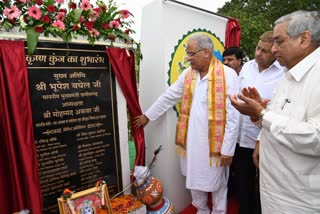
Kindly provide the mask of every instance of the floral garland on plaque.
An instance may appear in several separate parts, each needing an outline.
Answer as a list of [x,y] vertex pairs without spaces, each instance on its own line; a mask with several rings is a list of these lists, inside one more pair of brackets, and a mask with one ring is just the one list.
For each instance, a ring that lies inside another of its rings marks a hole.
[[139,45],[128,35],[135,32],[130,28],[133,21],[129,17],[133,15],[127,10],[120,10],[113,0],[97,0],[94,4],[89,0],[82,0],[78,1],[72,0],[40,0],[2,0],[0,3],[0,32],[4,30],[9,31],[18,26],[19,31],[25,31],[27,35],[28,54],[32,55],[36,47],[40,33],[47,37],[52,36],[61,38],[68,43],[73,39],[77,39],[79,35],[88,39],[90,45],[101,39],[103,41],[107,40],[112,42],[116,40],[126,43]]

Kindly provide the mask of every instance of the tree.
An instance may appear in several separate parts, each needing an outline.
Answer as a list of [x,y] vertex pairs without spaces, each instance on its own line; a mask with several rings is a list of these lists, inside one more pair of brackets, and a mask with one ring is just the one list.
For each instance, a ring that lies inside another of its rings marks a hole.
[[289,0],[285,1],[281,0],[232,0],[226,3],[223,7],[218,10],[218,13],[226,16],[235,18],[239,20],[241,27],[241,47],[245,55],[251,59],[255,58],[254,57],[255,48],[261,34],[268,30],[272,30],[274,21],[280,17],[286,14],[293,12],[297,10],[317,10],[317,8],[320,8],[320,0]]

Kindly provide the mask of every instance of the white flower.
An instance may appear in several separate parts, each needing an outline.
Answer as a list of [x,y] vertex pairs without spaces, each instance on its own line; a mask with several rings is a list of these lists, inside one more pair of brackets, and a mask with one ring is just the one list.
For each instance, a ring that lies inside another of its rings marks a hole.
[[25,29],[24,28],[28,25],[27,24],[24,20],[24,16],[20,16],[20,18],[19,19],[21,28]]

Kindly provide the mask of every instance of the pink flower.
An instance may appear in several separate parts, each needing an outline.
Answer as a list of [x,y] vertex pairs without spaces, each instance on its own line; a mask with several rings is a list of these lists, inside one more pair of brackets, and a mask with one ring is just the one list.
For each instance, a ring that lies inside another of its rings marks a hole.
[[130,16],[130,12],[127,10],[121,10],[120,13],[123,18],[128,18]]
[[53,27],[63,30],[65,30],[65,26],[63,22],[60,20],[55,20],[52,25]]
[[85,19],[85,17],[84,16],[80,16],[79,22],[82,23]]
[[42,14],[40,10],[37,6],[31,6],[28,11],[28,15],[33,18],[37,20],[38,20],[40,19]]
[[89,0],[83,0],[81,4],[80,8],[84,10],[88,10],[92,8],[92,7]]
[[113,20],[109,23],[109,27],[112,28],[119,28],[120,24],[118,21],[114,20]]
[[65,17],[66,17],[64,12],[59,12],[57,16],[55,17],[57,21],[58,20],[64,21]]
[[93,10],[94,11],[90,11],[89,16],[89,21],[94,22],[96,21],[99,16],[98,12],[97,12]]
[[19,18],[20,14],[21,16],[21,11],[14,5],[10,8],[5,7],[4,11],[4,15],[8,17],[9,20],[11,20],[15,18]]
[[19,0],[20,2],[25,3],[29,2],[29,0]]
[[53,0],[57,3],[63,4],[64,2],[64,0]]
[[90,37],[96,37],[100,35],[99,30],[98,32],[95,28],[91,28],[93,29],[89,30],[89,33]]

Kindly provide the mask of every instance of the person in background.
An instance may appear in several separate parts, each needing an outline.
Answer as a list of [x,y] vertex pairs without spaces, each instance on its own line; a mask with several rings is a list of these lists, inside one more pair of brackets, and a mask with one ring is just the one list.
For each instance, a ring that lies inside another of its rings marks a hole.
[[272,50],[280,64],[286,67],[285,75],[278,83],[275,89],[270,103],[266,109],[265,101],[255,88],[250,88],[243,90],[244,94],[238,94],[238,97],[229,95],[233,105],[243,114],[250,116],[252,120],[261,125],[262,129],[253,156],[254,162],[260,167],[260,189],[262,213],[266,214],[295,213],[320,213],[320,105],[320,89],[319,85],[320,75],[320,21],[319,14],[315,11],[295,11],[276,20],[273,35],[274,41]]
[[134,122],[136,127],[144,126],[148,124],[149,120],[154,121],[167,111],[182,98],[181,109],[177,123],[176,136],[176,143],[178,152],[181,156],[180,163],[182,173],[186,178],[186,188],[191,189],[192,203],[197,209],[199,214],[206,214],[211,213],[207,205],[208,192],[212,192],[212,202],[213,206],[212,213],[217,214],[225,214],[227,205],[227,185],[229,165],[231,164],[234,152],[237,137],[238,121],[239,113],[231,105],[226,94],[238,92],[238,85],[237,76],[234,70],[224,65],[213,56],[214,49],[212,41],[208,35],[200,33],[196,33],[191,35],[187,43],[186,50],[186,58],[190,63],[190,67],[183,71],[176,82],[168,88],[148,110],[144,114],[137,117]]
[[[242,50],[238,47],[232,46],[230,47],[225,49],[223,53],[223,63],[228,66],[232,68],[236,71],[237,75],[239,75],[241,69],[243,64],[243,55]],[[228,182],[228,197],[234,197],[238,199],[240,198],[239,186],[237,177],[237,173],[234,164],[231,164]]]
[[[239,192],[239,200],[240,204],[239,209],[239,214],[256,214],[261,213],[258,186],[257,188],[256,169],[252,157],[258,135],[261,129],[251,122],[249,116],[240,115],[240,121],[238,141],[234,158],[233,166],[235,170],[235,176],[237,180],[236,184],[236,188]],[[284,68],[280,65],[271,49],[274,41],[272,37],[273,33],[272,31],[267,31],[261,35],[255,50],[255,59],[247,62],[242,67],[239,78],[240,90],[249,87],[255,87],[260,94],[265,99],[271,99],[273,90],[284,73]]]
[[243,64],[243,55],[242,50],[238,47],[230,47],[226,49],[225,50],[223,53],[223,59],[224,59],[223,63],[228,66],[232,68],[236,71],[237,75],[239,75],[241,68]]

